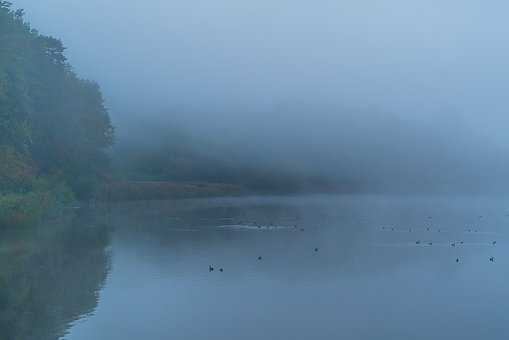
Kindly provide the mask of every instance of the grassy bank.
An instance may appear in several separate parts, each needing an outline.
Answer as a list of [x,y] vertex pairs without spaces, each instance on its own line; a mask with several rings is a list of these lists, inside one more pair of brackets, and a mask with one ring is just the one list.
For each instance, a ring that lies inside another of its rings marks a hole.
[[244,192],[243,188],[239,186],[219,183],[188,183],[165,181],[117,181],[108,183],[103,185],[97,194],[97,198],[102,201],[124,201],[147,200],[159,200],[185,198],[211,197],[218,196],[230,196],[242,194]]
[[50,211],[70,202],[74,199],[73,195],[65,185],[60,184],[46,189],[40,189],[23,193],[0,193],[0,229],[17,228],[30,226],[38,221]]
[[0,229],[24,227],[34,223],[40,219],[44,214],[58,205],[72,201],[74,196],[69,188],[62,179],[55,176],[42,176],[38,174],[32,160],[25,154],[16,151],[12,148],[6,147],[0,147]]

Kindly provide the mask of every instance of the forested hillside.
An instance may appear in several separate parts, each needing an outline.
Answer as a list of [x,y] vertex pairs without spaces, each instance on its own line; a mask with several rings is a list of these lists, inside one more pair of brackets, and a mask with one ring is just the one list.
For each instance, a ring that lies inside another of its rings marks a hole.
[[40,210],[51,201],[64,199],[73,194],[81,198],[90,197],[97,181],[104,172],[108,163],[104,150],[113,143],[113,129],[98,85],[91,81],[80,79],[73,71],[66,59],[62,42],[55,38],[41,35],[23,19],[23,10],[13,10],[9,2],[0,0],[0,223],[7,218],[16,221],[33,212],[32,206]]

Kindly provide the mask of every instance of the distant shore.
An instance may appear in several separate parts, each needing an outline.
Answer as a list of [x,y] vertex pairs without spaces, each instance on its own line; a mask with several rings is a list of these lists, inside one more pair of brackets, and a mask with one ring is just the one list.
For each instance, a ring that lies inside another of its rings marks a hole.
[[97,199],[101,201],[110,201],[114,202],[123,201],[152,200],[159,200],[185,198],[214,197],[221,196],[233,196],[240,195],[246,192],[244,188],[235,185],[220,183],[186,182],[162,181],[115,181],[104,184],[98,192]]

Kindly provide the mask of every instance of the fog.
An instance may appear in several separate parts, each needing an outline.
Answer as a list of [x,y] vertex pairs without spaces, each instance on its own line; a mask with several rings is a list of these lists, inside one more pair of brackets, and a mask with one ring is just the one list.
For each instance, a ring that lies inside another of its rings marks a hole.
[[101,86],[117,132],[117,145],[125,145],[165,137],[165,131],[178,131],[185,136],[193,148],[242,163],[353,182],[363,191],[408,191],[507,192],[509,163],[506,156],[509,146],[507,103],[509,48],[506,43],[509,32],[506,16],[509,4],[502,1],[414,1],[392,0],[324,1],[312,3],[308,1],[264,0],[246,2],[229,0],[201,1],[148,0],[144,1],[96,0],[16,0],[14,6],[26,9],[28,20],[43,33],[61,38],[66,46],[69,60],[80,76],[96,80]]

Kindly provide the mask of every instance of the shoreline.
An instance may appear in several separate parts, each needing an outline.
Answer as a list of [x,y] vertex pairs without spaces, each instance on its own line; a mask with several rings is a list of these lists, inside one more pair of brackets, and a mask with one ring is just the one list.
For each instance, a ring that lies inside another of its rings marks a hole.
[[96,197],[97,201],[115,202],[158,200],[189,198],[213,197],[226,196],[237,196],[248,193],[243,187],[231,184],[198,182],[153,181],[116,181],[103,184],[97,192]]

